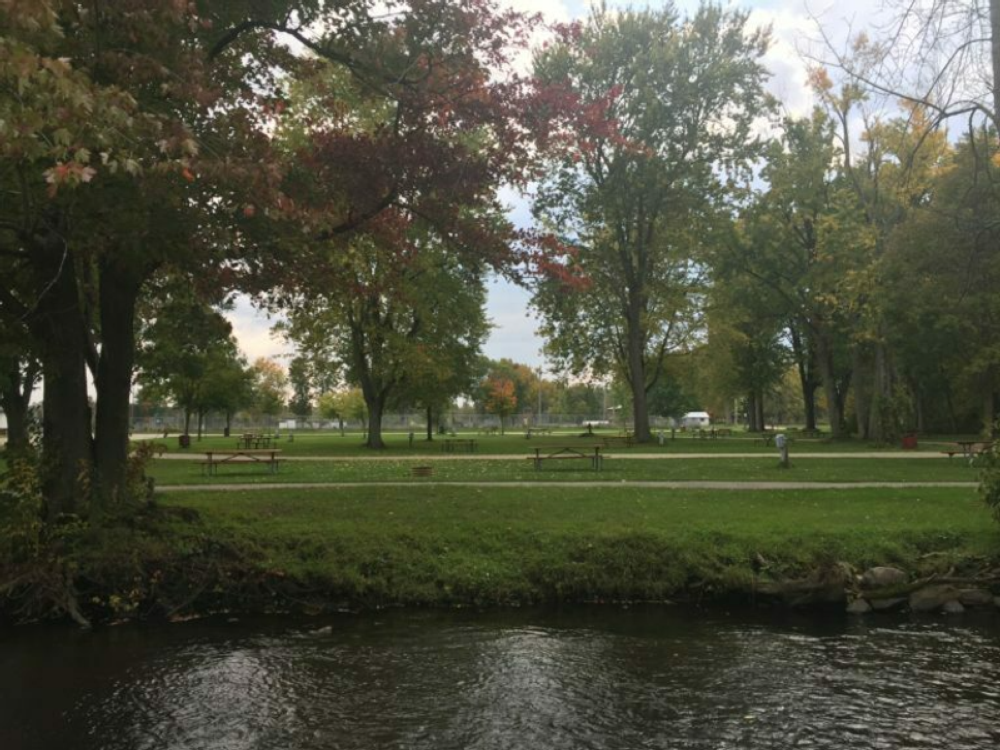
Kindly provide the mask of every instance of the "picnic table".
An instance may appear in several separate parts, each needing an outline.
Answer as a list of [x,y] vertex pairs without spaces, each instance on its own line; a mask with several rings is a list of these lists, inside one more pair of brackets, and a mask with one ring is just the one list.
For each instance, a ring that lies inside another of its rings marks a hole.
[[991,450],[993,445],[993,441],[956,441],[954,448],[941,451],[951,457],[959,453],[965,458],[970,460]]
[[270,434],[246,433],[238,437],[236,442],[237,448],[248,449],[254,449],[269,448],[274,437]]
[[527,458],[533,461],[535,470],[540,470],[544,461],[549,460],[577,459],[588,460],[595,471],[601,470],[603,464],[602,445],[584,446],[535,446],[534,455]]
[[446,438],[442,441],[441,448],[442,452],[448,453],[463,452],[472,453],[476,451],[478,446],[477,440],[468,438]]
[[258,464],[265,465],[270,473],[276,473],[283,459],[277,457],[281,449],[238,449],[233,451],[223,450],[213,450],[205,452],[206,458],[200,462],[203,474],[216,475],[219,465],[228,464]]

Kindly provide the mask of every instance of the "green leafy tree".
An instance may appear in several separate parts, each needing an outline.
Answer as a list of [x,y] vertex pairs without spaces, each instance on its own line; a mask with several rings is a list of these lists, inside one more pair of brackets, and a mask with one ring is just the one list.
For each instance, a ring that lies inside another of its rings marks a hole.
[[240,410],[250,407],[254,401],[253,384],[253,374],[243,356],[229,347],[223,347],[210,357],[206,367],[205,382],[200,402],[203,412],[221,412],[225,420],[225,427],[227,434],[231,428],[233,418]]
[[279,363],[272,359],[263,357],[258,357],[251,366],[252,378],[253,407],[260,414],[272,420],[282,414],[287,398],[288,377]]
[[234,360],[238,355],[238,347],[232,333],[232,327],[223,315],[207,304],[182,290],[175,289],[171,295],[153,311],[142,334],[143,344],[138,356],[138,382],[145,388],[168,397],[184,412],[184,435],[190,434],[192,416],[197,415],[200,435],[201,418],[209,407],[208,393],[212,385],[214,375],[227,359]]
[[288,378],[292,393],[292,397],[289,403],[289,410],[298,417],[303,418],[308,417],[311,413],[313,408],[312,401],[312,380],[308,360],[300,355],[291,360],[288,370]]
[[785,120],[780,137],[769,145],[761,175],[769,187],[744,213],[741,231],[715,255],[715,269],[721,284],[749,283],[764,291],[775,312],[785,318],[801,376],[806,413],[815,413],[812,400],[813,372],[817,370],[825,391],[828,414],[834,436],[846,434],[845,407],[851,375],[849,303],[843,290],[845,278],[862,266],[857,254],[868,240],[859,206],[837,165],[843,154],[836,146],[833,121],[821,110],[815,110],[810,118]]
[[355,419],[364,424],[368,421],[366,404],[364,396],[359,388],[348,388],[335,391],[329,391],[321,394],[318,400],[318,410],[321,416],[327,419],[337,419],[342,435],[344,431],[345,420]]
[[369,423],[366,445],[374,449],[384,448],[381,429],[383,415],[389,405],[424,399],[425,404],[435,405],[447,396],[459,394],[488,329],[485,317],[485,289],[477,268],[464,267],[461,256],[450,252],[431,234],[417,232],[408,247],[385,246],[375,237],[358,233],[348,254],[331,253],[323,259],[322,281],[285,300],[289,321],[285,334],[304,352],[322,352],[343,362],[345,381],[360,387],[366,401]]
[[768,112],[772,104],[762,88],[766,75],[760,60],[768,45],[768,32],[749,30],[746,14],[703,4],[692,17],[682,18],[671,4],[660,10],[595,11],[586,25],[568,28],[561,39],[538,55],[535,71],[542,84],[558,92],[566,106],[558,129],[567,146],[550,166],[533,206],[544,226],[558,227],[570,244],[561,263],[552,262],[535,290],[533,303],[542,316],[549,357],[576,373],[617,373],[630,389],[636,439],[650,441],[647,394],[658,380],[666,353],[688,342],[698,329],[705,246],[710,245],[733,186],[760,151],[751,130],[754,119]]
[[486,411],[497,415],[500,420],[501,434],[504,434],[506,418],[515,412],[518,402],[513,381],[502,378],[491,378],[488,382],[487,388],[488,392],[485,404]]

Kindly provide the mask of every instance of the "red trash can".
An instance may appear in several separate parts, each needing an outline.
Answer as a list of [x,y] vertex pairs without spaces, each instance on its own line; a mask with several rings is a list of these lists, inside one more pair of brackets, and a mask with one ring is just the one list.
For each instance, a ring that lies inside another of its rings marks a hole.
[[918,446],[916,433],[909,433],[902,436],[902,448],[908,450],[915,450]]

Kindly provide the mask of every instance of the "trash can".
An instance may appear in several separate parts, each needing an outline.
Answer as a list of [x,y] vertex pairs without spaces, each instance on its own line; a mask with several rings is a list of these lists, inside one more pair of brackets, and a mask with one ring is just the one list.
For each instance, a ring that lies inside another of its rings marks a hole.
[[917,449],[918,445],[916,433],[908,433],[903,435],[901,442],[902,449],[911,450]]
[[191,439],[189,434],[179,434],[178,437],[179,446],[182,448],[189,448],[190,446]]

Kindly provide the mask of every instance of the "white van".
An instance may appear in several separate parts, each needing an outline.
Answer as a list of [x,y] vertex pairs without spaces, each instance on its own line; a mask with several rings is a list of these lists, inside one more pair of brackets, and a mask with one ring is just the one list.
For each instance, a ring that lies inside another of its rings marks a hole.
[[687,412],[680,420],[681,427],[688,429],[710,428],[711,424],[711,418],[708,412],[698,411],[700,412]]

